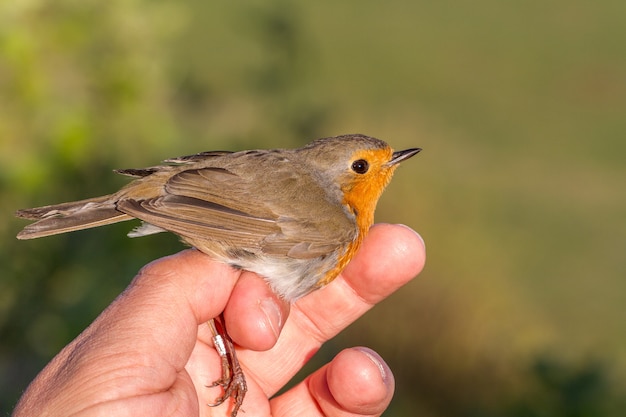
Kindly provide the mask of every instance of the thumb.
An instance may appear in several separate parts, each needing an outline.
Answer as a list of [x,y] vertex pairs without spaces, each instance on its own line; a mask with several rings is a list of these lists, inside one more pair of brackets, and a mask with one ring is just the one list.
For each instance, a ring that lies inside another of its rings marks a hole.
[[134,397],[143,398],[150,394],[163,393],[176,387],[186,387],[179,392],[190,393],[191,381],[181,373],[190,357],[197,341],[199,325],[216,316],[223,310],[240,273],[226,265],[213,261],[207,256],[195,250],[188,250],[153,262],[142,269],[124,292],[83,332],[54,358],[30,385],[16,408],[15,415],[36,415],[47,414],[39,408],[45,407],[47,411],[62,410],[64,415]]

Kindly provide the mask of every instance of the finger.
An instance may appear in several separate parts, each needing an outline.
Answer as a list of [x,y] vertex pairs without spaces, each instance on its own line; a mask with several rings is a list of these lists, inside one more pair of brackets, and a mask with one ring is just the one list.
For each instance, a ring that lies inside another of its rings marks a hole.
[[224,313],[228,334],[238,345],[255,350],[267,350],[274,346],[279,336],[281,330],[289,313],[290,304],[282,300],[272,291],[266,281],[254,273],[243,272],[233,291]]
[[358,295],[365,302],[372,305],[378,303],[404,285],[422,271],[426,258],[424,242],[419,234],[405,225],[378,224],[373,226],[370,232],[371,236],[362,246],[354,260],[348,264],[338,281],[339,286],[345,281]]
[[289,317],[275,347],[259,356],[258,352],[242,351],[240,357],[250,373],[255,375],[268,395],[272,395],[285,384],[318,349],[321,344],[335,335],[362,315],[374,305],[409,281],[420,272],[424,265],[425,255],[424,243],[417,233],[405,226],[399,225],[380,224],[372,228],[358,253],[338,278],[327,286],[306,296],[292,305]]
[[327,365],[318,370],[292,389],[282,395],[271,400],[273,415],[277,417],[299,415],[336,417],[361,416],[380,416],[392,400],[395,385],[392,373],[388,366],[379,355],[370,349],[362,347],[343,350]]
[[[307,332],[321,343],[327,341],[349,325],[375,305],[404,285],[423,270],[425,259],[425,249],[423,240],[415,231],[403,225],[378,224],[371,229],[360,250],[336,280],[324,288],[300,300],[296,305],[303,315],[297,316],[304,319],[299,323],[303,332]],[[325,308],[317,308],[321,304]]]

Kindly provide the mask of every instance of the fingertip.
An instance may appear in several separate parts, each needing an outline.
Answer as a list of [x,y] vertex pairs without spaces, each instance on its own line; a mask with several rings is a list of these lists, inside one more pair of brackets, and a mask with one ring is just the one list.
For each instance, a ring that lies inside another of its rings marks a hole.
[[[375,224],[370,230],[371,239],[366,239],[365,243],[373,245],[375,249],[379,247],[384,247],[395,260],[401,260],[404,266],[405,272],[412,277],[418,275],[424,267],[426,259],[426,251],[425,242],[420,234],[408,226],[403,224],[390,224],[383,223],[379,224]],[[372,239],[377,243],[371,243]]]
[[367,347],[360,346],[347,351],[352,354],[362,354],[366,356],[369,361],[375,366],[375,370],[378,370],[378,374],[371,370],[372,375],[375,379],[377,374],[381,379],[386,389],[387,389],[386,396],[392,395],[395,389],[395,379],[390,368],[381,356],[373,350]]
[[424,241],[419,234],[407,226],[395,224],[377,224],[371,228],[358,253],[345,269],[342,275],[361,297],[371,303],[376,303],[395,291],[420,273],[424,267],[426,258]]
[[[360,415],[379,415],[386,409],[392,399],[395,387],[395,382],[391,370],[382,358],[371,349],[363,347],[357,347],[343,350],[335,357],[326,369],[326,379],[327,389],[320,389],[320,406],[331,416],[330,409],[337,408],[348,413]],[[331,398],[323,398],[326,393]]]
[[373,226],[369,233],[373,232],[375,237],[382,233],[383,242],[391,245],[389,249],[398,260],[404,260],[405,272],[412,277],[418,275],[423,270],[426,263],[426,244],[421,235],[405,224],[393,224],[381,223]]
[[278,339],[289,313],[290,305],[271,291],[266,281],[255,274],[250,272],[243,272],[233,291],[224,313],[226,324],[229,334],[236,343],[246,348],[258,351],[268,350],[274,346]]

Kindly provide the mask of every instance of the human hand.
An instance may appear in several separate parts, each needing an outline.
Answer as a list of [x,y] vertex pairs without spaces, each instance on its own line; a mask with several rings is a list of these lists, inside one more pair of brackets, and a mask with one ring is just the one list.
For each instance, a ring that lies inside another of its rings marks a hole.
[[30,385],[13,412],[15,417],[36,415],[65,416],[113,415],[118,416],[207,416],[228,415],[230,407],[222,406],[213,408],[206,405],[220,395],[219,388],[207,388],[221,375],[221,362],[211,343],[211,334],[206,322],[224,312],[228,333],[237,345],[237,354],[247,378],[248,390],[242,408],[246,416],[379,416],[387,407],[393,394],[394,382],[391,371],[377,354],[366,348],[345,349],[331,361],[281,396],[273,397],[324,343],[421,271],[425,258],[423,242],[413,231],[401,225],[374,225],[359,252],[338,278],[327,286],[304,297],[290,306],[278,299],[261,278],[249,272],[235,270],[195,250],[188,250],[156,261],[143,268],[130,285],[87,329],[57,355]]

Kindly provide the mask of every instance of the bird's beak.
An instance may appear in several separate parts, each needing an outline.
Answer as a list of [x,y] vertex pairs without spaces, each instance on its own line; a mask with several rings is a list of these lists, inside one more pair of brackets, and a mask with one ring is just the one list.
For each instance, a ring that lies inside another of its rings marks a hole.
[[408,149],[394,152],[391,159],[386,165],[388,166],[392,166],[397,164],[409,158],[410,158],[418,153],[423,149],[419,148],[410,148],[412,149]]

